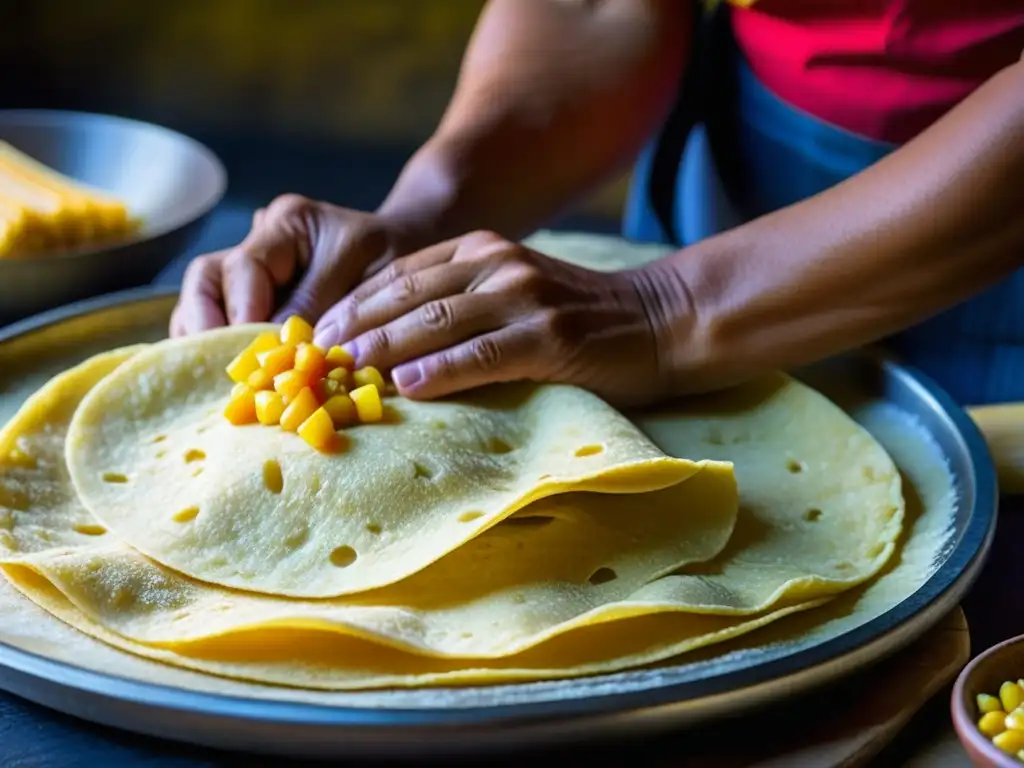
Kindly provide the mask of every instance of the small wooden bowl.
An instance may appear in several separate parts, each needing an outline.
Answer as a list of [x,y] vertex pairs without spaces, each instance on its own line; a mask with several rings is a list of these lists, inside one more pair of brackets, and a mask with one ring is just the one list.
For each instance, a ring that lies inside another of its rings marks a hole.
[[977,728],[976,696],[980,693],[996,695],[1002,682],[1024,677],[1024,635],[1012,638],[990,648],[977,656],[962,670],[955,683],[951,697],[951,713],[955,729],[974,766],[978,768],[1021,768],[1022,763],[1014,757],[999,750]]

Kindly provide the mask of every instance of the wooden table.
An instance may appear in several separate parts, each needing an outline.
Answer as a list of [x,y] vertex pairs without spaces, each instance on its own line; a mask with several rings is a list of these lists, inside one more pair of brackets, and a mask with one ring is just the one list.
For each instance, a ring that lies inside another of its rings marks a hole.
[[[129,768],[219,768],[293,765],[293,761],[226,754],[192,748],[107,729],[70,718],[0,693],[0,768],[90,768],[106,766]],[[1017,585],[1024,584],[1024,563],[1018,543],[1024,540],[1024,498],[1004,502],[991,560],[963,606],[970,626],[973,654],[1015,634],[1024,634],[1024,591]],[[873,767],[906,766],[910,768],[971,768],[950,724],[947,686],[908,725],[890,746],[870,762]],[[828,708],[843,691],[832,689],[801,700],[781,710],[700,731],[699,742],[734,739],[739,731],[746,740],[754,727],[773,721],[790,722]],[[610,748],[602,746],[593,759],[620,759],[633,765],[686,766],[686,745],[695,743],[693,733],[684,738],[673,736]],[[237,243],[248,230],[252,210],[228,203],[217,212],[195,252],[206,252]],[[157,282],[174,284],[180,281],[187,258],[169,267]],[[488,761],[487,766],[515,765],[520,768],[526,758],[520,756],[511,761]],[[570,753],[575,760],[586,757],[580,749]]]

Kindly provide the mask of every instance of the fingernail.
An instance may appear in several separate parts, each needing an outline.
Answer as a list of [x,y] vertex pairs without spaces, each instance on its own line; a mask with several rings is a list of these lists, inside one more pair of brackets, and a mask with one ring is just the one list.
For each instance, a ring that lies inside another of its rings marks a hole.
[[336,324],[330,323],[315,333],[314,344],[322,349],[326,349],[337,344],[340,337],[339,330]]
[[419,364],[415,363],[395,368],[392,372],[392,376],[396,385],[401,388],[408,388],[414,386],[421,380],[422,374]]

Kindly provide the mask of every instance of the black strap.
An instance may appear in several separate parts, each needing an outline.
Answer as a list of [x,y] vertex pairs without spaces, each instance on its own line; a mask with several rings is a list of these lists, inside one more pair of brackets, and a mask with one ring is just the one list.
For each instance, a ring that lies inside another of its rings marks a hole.
[[653,211],[667,237],[677,246],[682,246],[682,238],[675,225],[675,194],[679,168],[688,138],[693,128],[700,120],[704,110],[706,85],[708,81],[707,73],[703,71],[707,61],[705,46],[709,45],[703,1],[691,0],[693,19],[693,38],[690,55],[677,100],[664,124],[653,153],[648,190]]

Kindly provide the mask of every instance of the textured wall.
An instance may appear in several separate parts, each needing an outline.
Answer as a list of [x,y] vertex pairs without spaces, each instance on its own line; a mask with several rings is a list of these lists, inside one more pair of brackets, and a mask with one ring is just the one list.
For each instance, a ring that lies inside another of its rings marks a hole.
[[[319,139],[416,145],[430,133],[445,105],[455,81],[461,55],[485,0],[179,0],[147,3],[142,0],[34,0],[18,5],[25,34],[0,44],[10,52],[20,45],[19,61],[45,80],[54,101],[130,113],[144,119],[203,130],[261,132]],[[621,202],[621,182],[604,191],[588,208],[616,213]]]

